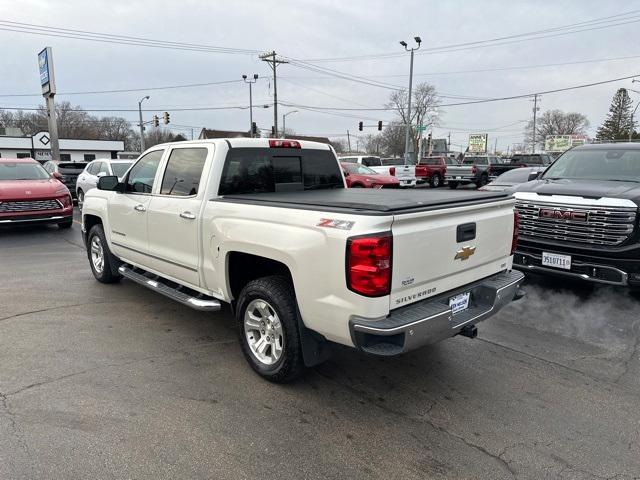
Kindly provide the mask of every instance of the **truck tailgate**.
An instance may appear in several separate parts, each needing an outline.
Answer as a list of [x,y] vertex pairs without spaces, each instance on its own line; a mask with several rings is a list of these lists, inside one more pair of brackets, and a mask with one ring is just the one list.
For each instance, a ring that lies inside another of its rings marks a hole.
[[483,278],[511,267],[510,251],[514,224],[514,202],[512,198],[503,201],[439,210],[395,215],[392,226],[393,240],[393,258],[392,289],[390,297],[390,308],[394,309],[447,291]]
[[463,166],[451,166],[447,167],[446,176],[447,177],[455,178],[459,177],[464,178],[473,177],[472,165],[465,165]]

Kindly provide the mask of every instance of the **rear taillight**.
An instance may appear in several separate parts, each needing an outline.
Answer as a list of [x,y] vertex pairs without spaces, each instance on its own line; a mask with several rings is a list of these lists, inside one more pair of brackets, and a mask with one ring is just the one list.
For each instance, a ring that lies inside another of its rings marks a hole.
[[396,171],[395,167],[390,167],[389,169],[389,173],[391,176],[395,176]]
[[511,255],[515,253],[517,245],[519,233],[520,222],[519,215],[517,211],[514,211],[514,219],[513,234],[512,238]]
[[349,238],[347,242],[346,274],[347,286],[353,292],[369,297],[377,297],[389,295],[391,287],[392,255],[393,236],[390,232]]
[[477,167],[474,165],[473,164],[471,170],[472,174],[476,174],[477,172]]
[[286,140],[270,139],[269,142],[269,147],[272,148],[295,148],[300,149],[301,147],[300,143],[298,141],[292,140]]

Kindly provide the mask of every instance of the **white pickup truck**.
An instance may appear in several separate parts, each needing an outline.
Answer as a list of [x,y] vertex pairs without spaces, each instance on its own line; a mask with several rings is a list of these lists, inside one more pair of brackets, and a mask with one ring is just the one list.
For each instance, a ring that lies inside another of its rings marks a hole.
[[401,187],[415,187],[417,184],[417,179],[415,165],[404,165],[403,160],[399,159],[392,163],[386,164],[379,156],[363,155],[356,156],[349,155],[338,158],[340,162],[361,164],[368,167],[381,174],[395,176],[399,181]]
[[156,145],[144,153],[121,180],[114,176],[101,177],[96,188],[86,194],[82,214],[82,229],[92,273],[99,282],[110,283],[125,277],[197,310],[218,311],[223,302],[232,305],[242,349],[252,369],[271,381],[286,382],[296,377],[307,366],[318,364],[330,354],[332,342],[354,347],[373,355],[392,356],[459,334],[475,337],[476,325],[522,294],[523,274],[511,269],[514,244],[514,199],[504,193],[402,190],[346,189],[342,172],[332,147],[320,143],[270,139],[219,139]]

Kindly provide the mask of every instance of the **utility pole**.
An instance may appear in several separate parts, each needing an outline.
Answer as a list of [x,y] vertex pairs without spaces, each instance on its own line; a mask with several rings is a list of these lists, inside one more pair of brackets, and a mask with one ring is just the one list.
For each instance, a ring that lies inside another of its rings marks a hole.
[[145,100],[150,98],[149,96],[145,96],[138,102],[139,108],[139,119],[140,135],[140,139],[141,153],[145,151],[144,128],[142,113],[142,102]]
[[287,60],[277,59],[275,50],[270,53],[260,55],[261,60],[267,62],[271,68],[273,72],[274,90],[274,124],[275,136],[278,137],[278,115],[277,108],[278,104],[277,99],[277,66],[280,64],[290,63]]
[[253,138],[253,117],[252,94],[252,84],[256,83],[258,78],[258,74],[253,74],[253,80],[247,80],[247,75],[242,75],[244,82],[249,84],[249,89],[250,109],[249,107],[250,113],[250,122],[249,127],[250,137]]
[[537,108],[538,99],[538,95],[537,92],[534,96],[533,118],[533,123],[532,144],[532,153],[535,153],[536,145],[536,123],[538,107]]
[[447,151],[450,152],[451,150],[451,132],[449,132],[448,135],[448,142]]
[[405,41],[398,42],[405,48],[405,50],[410,52],[410,74],[409,79],[408,102],[406,117],[405,149],[404,162],[406,164],[410,164],[410,157],[413,152],[413,142],[410,142],[411,122],[412,85],[413,73],[414,51],[419,49],[421,45],[421,38],[417,35],[414,39],[418,46],[410,49]]
[[497,137],[494,142],[494,150],[493,152],[495,156],[497,149]]
[[351,149],[350,134],[348,129],[347,131],[348,146],[348,150],[350,154],[351,153]]

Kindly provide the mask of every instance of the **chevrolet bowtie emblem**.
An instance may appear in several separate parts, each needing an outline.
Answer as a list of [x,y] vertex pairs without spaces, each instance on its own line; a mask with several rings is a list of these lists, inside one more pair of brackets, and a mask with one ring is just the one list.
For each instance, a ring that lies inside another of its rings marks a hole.
[[475,253],[476,248],[474,245],[473,247],[469,246],[466,246],[461,249],[457,251],[454,260],[460,259],[462,261],[466,260]]

